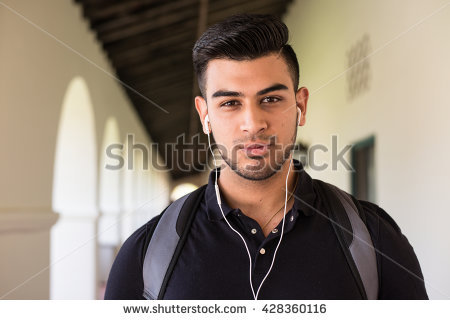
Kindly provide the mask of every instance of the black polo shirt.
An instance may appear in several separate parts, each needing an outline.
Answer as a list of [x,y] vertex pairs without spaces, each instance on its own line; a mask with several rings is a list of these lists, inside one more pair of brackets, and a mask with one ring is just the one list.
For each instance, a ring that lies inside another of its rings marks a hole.
[[[258,299],[362,299],[358,288],[329,220],[325,216],[321,199],[315,190],[314,181],[304,170],[300,162],[295,161],[295,170],[300,176],[294,193],[296,197],[292,208],[286,215],[283,238],[271,272],[260,290]],[[230,229],[223,217],[217,204],[214,187],[215,175],[213,170],[210,175],[208,185],[195,217],[187,240],[168,284],[164,299],[253,299],[249,281],[249,260],[244,244],[238,235]],[[395,222],[383,209],[372,203],[360,201],[367,217],[367,225],[376,249],[379,278],[379,299],[427,299],[422,273],[415,253]],[[142,268],[149,237],[156,224],[155,217],[131,235],[123,245],[112,267],[106,288],[105,299],[143,299],[143,283]],[[283,220],[266,238],[257,222],[238,209],[231,208],[222,200],[222,208],[230,224],[241,233],[246,241],[252,258],[253,282],[255,292],[269,268],[281,233]]]

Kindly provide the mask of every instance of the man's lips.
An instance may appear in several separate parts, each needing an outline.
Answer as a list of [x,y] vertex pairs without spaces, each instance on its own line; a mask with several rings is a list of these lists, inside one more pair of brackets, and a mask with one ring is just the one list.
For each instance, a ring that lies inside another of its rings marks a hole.
[[248,144],[244,145],[243,150],[248,156],[260,156],[266,154],[270,145],[269,143],[250,143],[252,144]]

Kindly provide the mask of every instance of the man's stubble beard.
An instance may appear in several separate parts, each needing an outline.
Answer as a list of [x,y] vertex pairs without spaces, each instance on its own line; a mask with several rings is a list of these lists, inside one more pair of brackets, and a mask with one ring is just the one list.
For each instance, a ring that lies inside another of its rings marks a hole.
[[[234,172],[241,177],[247,180],[254,181],[260,181],[268,179],[280,171],[280,170],[288,159],[295,145],[298,127],[296,125],[294,134],[291,139],[291,143],[284,148],[284,152],[277,152],[277,149],[273,150],[269,150],[269,162],[262,166],[250,166],[254,168],[254,169],[239,168],[237,162],[233,162],[227,155],[220,151],[221,156],[224,161],[232,170]],[[275,163],[273,166],[270,162],[270,151],[275,152]],[[254,157],[249,157],[247,158],[258,160],[256,159],[261,159],[260,163],[264,160],[264,156],[256,156]],[[281,154],[281,158],[280,156],[277,160],[277,154]]]

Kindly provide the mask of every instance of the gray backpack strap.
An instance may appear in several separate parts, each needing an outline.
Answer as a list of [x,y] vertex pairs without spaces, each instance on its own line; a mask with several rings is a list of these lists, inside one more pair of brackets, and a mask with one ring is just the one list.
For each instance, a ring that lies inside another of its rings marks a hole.
[[367,299],[372,300],[377,299],[378,295],[378,277],[376,257],[374,246],[367,227],[360,216],[354,202],[348,194],[335,186],[330,185],[334,193],[338,197],[346,212],[352,228],[353,234],[352,240],[349,247],[353,260],[358,270],[366,292]]
[[143,268],[143,275],[144,289],[143,296],[147,299],[163,299],[167,285],[187,238],[198,208],[205,192],[207,185],[205,185],[175,201],[165,209],[158,222],[149,242],[144,259]]
[[159,221],[153,234],[145,255],[143,267],[144,291],[143,295],[147,299],[153,300],[157,299],[160,291],[168,268],[178,244],[180,237],[177,232],[176,227],[177,222],[180,211],[189,195],[188,194],[172,203],[165,211]]

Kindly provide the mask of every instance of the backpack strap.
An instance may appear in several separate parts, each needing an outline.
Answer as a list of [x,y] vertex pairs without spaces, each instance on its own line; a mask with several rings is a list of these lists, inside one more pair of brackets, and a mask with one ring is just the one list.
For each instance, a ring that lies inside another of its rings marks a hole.
[[371,237],[364,220],[365,216],[358,211],[357,207],[349,194],[338,188],[332,185],[319,180],[315,180],[325,200],[325,205],[331,219],[331,223],[357,284],[363,299],[377,299],[378,295],[378,275],[375,251]]
[[154,300],[163,298],[166,287],[186,239],[196,212],[207,186],[205,185],[175,201],[166,208],[158,222],[152,236],[145,255],[143,266],[143,271],[144,289],[143,296],[147,299]]

